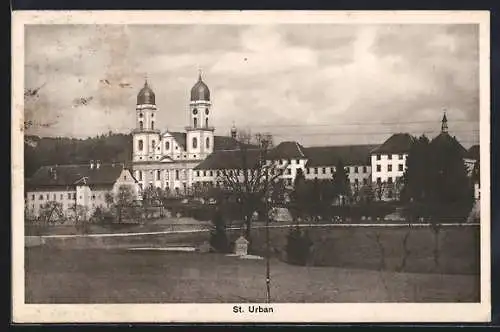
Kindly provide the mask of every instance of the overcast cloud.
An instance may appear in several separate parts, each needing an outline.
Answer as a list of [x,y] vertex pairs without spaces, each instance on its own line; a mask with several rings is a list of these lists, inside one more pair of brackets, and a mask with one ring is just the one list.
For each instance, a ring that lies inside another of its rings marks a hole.
[[[35,126],[30,133],[46,136],[92,136],[112,130],[116,132],[130,132],[135,123],[135,99],[146,75],[155,93],[158,109],[158,124],[162,129],[181,130],[186,125],[189,91],[196,80],[200,67],[211,92],[213,107],[213,122],[217,135],[227,135],[233,120],[237,127],[274,133],[276,140],[297,140],[305,145],[379,143],[396,131],[433,135],[439,131],[443,108],[447,109],[450,131],[467,147],[479,141],[479,94],[478,27],[473,25],[322,25],[237,26],[233,25],[119,26],[61,25],[27,26],[25,40],[25,87],[31,89],[41,86],[38,97],[26,99],[26,117],[36,123],[52,123],[50,127]],[[75,99],[88,99],[87,105],[75,106]]]

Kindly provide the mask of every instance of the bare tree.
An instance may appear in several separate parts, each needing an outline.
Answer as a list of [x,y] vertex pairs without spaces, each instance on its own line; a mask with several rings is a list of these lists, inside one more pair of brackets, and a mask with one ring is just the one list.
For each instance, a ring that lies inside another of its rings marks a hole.
[[270,155],[273,145],[273,140],[271,135],[267,134],[257,134],[253,136],[248,132],[243,131],[239,134],[238,143],[237,159],[234,165],[227,169],[223,169],[217,180],[225,191],[234,196],[241,205],[245,226],[245,236],[250,241],[252,217],[254,212],[269,198],[274,183],[277,182],[287,166],[288,162],[281,164]]

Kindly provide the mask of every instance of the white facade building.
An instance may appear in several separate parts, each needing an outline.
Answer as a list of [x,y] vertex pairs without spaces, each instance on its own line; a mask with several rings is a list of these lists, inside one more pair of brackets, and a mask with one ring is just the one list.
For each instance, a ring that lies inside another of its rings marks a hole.
[[121,164],[103,164],[91,162],[90,164],[82,165],[63,165],[43,166],[35,172],[33,176],[26,182],[25,207],[27,216],[38,217],[43,206],[49,202],[55,202],[60,203],[64,214],[73,214],[75,206],[82,206],[87,208],[88,216],[92,215],[97,207],[107,207],[106,196],[110,192],[115,198],[121,185],[129,186],[134,196],[139,197],[139,187],[137,182],[130,171]]

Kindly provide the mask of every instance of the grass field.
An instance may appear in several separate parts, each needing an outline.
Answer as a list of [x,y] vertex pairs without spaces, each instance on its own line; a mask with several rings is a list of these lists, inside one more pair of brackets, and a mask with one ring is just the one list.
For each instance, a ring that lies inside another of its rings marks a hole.
[[[439,259],[436,263],[434,252],[436,243],[435,235],[429,227],[415,227],[409,230],[407,226],[387,227],[367,227],[361,226],[343,227],[339,226],[327,227],[310,227],[309,232],[314,244],[310,264],[317,266],[333,266],[337,267],[424,273],[465,274],[479,274],[479,226],[444,226],[439,233],[437,243]],[[159,247],[183,245],[197,246],[209,240],[209,231],[198,231],[196,232],[148,234],[142,234],[122,236],[93,236],[89,237],[49,238],[45,239],[45,246],[52,248],[69,249],[151,247]],[[283,260],[288,228],[270,228],[271,251],[276,258]],[[252,236],[254,253],[264,255],[265,251],[265,229],[258,227],[252,230]],[[239,230],[228,231],[231,241],[241,234]],[[403,241],[408,234],[406,246]]]
[[[244,260],[219,254],[150,252],[133,252],[123,249],[89,249],[85,250],[61,249],[42,246],[26,249],[25,261],[26,279],[26,303],[190,303],[265,302],[265,260]],[[304,267],[292,266],[272,258],[271,265],[271,302],[474,302],[479,300],[479,275],[455,275],[404,273],[335,267]]]

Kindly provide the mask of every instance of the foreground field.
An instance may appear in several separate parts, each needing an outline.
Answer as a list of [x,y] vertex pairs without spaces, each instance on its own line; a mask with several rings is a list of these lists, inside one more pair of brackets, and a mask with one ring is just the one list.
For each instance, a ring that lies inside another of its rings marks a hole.
[[[265,260],[247,260],[216,254],[152,252],[132,252],[125,249],[93,249],[83,250],[46,248],[46,247],[26,248],[25,262],[26,276],[26,303],[188,303],[265,302]],[[479,277],[475,275],[456,275],[403,273],[331,267],[301,267],[288,265],[276,259],[271,260],[272,302],[432,302],[479,302]]]

